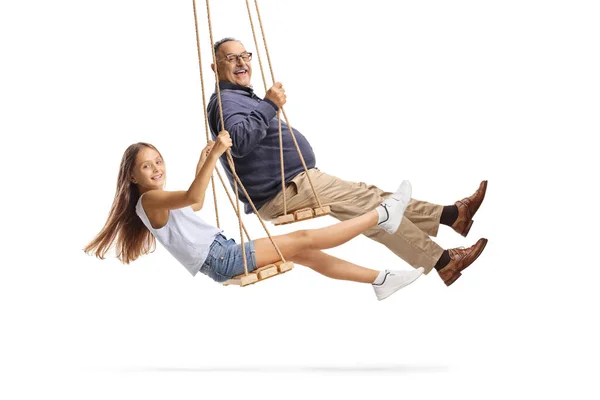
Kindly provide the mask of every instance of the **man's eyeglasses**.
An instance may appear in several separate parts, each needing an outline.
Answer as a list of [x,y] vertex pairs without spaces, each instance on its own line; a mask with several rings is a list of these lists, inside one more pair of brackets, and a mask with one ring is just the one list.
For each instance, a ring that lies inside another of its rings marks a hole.
[[237,54],[231,54],[231,53],[226,55],[225,58],[219,61],[220,62],[226,61],[231,64],[237,63],[240,58],[246,62],[247,62],[251,61],[252,57],[252,53],[250,52],[243,52],[245,53]]

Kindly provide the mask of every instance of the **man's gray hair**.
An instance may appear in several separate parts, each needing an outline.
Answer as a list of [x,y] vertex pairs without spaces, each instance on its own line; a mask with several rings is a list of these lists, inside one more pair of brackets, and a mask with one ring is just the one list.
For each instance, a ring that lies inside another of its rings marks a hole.
[[227,42],[233,41],[237,42],[241,44],[241,41],[231,37],[226,37],[218,41],[214,44],[214,48],[215,58],[218,53],[218,51],[221,45]]

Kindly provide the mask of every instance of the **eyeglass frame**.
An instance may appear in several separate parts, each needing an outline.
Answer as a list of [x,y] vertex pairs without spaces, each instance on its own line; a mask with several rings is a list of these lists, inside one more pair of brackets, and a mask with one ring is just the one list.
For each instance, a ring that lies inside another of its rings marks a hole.
[[[218,61],[219,62],[227,61],[230,64],[236,63],[236,65],[241,58],[244,62],[250,62],[252,59],[253,54],[254,53],[245,51],[246,52],[238,53],[240,54],[230,53],[226,54],[225,58]],[[230,59],[226,58],[230,56],[233,56],[237,57],[233,60],[228,60]],[[248,60],[244,60],[244,54],[248,56]]]

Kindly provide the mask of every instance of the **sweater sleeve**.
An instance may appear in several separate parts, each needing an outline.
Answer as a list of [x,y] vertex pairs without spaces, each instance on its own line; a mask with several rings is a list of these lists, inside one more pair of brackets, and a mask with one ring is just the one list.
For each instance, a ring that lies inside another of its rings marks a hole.
[[[276,115],[277,110],[274,107],[271,102],[261,101],[254,109],[250,109],[232,99],[223,99],[222,103],[225,127],[232,139],[232,143],[231,154],[235,157],[242,158],[254,150],[254,149],[267,134],[267,130],[270,122]],[[217,123],[217,127],[221,126],[220,119]]]

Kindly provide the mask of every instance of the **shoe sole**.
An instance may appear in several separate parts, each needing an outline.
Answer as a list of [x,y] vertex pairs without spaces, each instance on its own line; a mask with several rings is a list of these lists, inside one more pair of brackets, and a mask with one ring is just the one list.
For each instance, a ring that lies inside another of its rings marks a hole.
[[480,205],[474,212],[472,218],[474,215],[479,209],[485,198],[485,196],[487,191],[487,187],[488,181],[486,180],[482,182],[483,190],[483,195],[481,200]]
[[453,284],[462,274],[459,272],[458,272],[454,275],[453,275],[451,279],[447,281],[444,281],[447,287]]
[[466,237],[468,234],[474,222],[475,221],[471,219],[471,220],[467,226],[463,231],[461,234],[464,237]]
[[405,284],[397,288],[383,298],[380,298],[377,300],[381,301],[387,298],[398,291],[399,290],[409,285],[415,281],[424,274],[423,273],[422,271],[421,274],[418,275],[413,279],[409,281]]
[[[473,218],[475,214],[479,209],[485,198],[485,197],[487,190],[487,185],[488,181],[486,180],[485,182],[484,180],[480,186],[480,190],[481,188],[483,192],[483,194],[480,205],[476,210],[475,208],[473,215],[470,217]],[[468,237],[467,236],[473,224],[474,220],[472,218],[469,223],[466,227],[460,234],[464,237]]]

